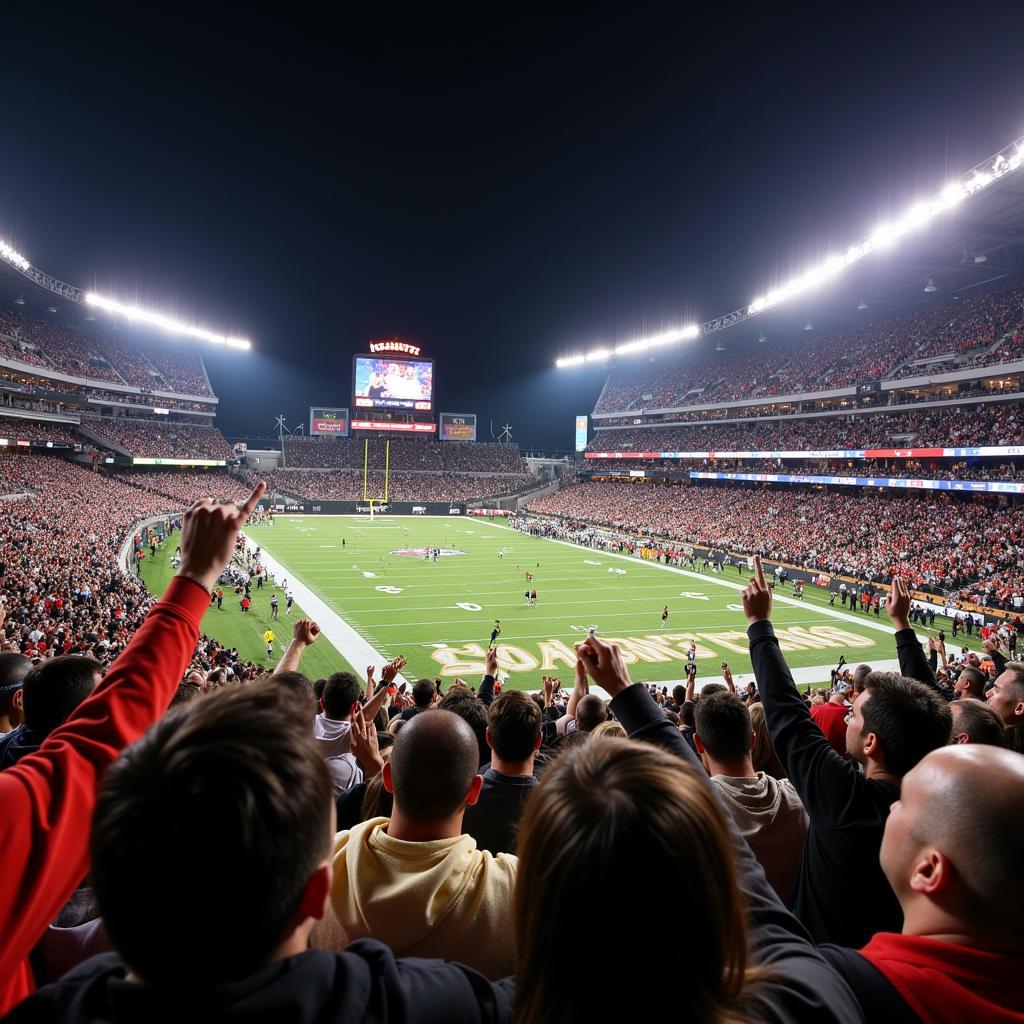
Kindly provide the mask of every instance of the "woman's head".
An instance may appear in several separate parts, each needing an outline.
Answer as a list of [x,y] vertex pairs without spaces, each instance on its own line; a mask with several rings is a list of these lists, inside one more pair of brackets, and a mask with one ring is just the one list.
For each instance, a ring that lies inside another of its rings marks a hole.
[[[529,1022],[594,1019],[615,995],[607,981],[593,986],[566,985],[561,969],[565,955],[592,949],[596,935],[615,946],[653,948],[682,975],[676,990],[684,994],[687,1020],[712,1021],[741,994],[746,964],[745,910],[736,883],[735,850],[723,813],[705,779],[675,757],[643,742],[598,737],[566,751],[549,767],[527,803],[518,838],[519,863],[516,902],[518,1019]],[[701,921],[699,943],[684,922]],[[651,880],[671,878],[668,889]]]

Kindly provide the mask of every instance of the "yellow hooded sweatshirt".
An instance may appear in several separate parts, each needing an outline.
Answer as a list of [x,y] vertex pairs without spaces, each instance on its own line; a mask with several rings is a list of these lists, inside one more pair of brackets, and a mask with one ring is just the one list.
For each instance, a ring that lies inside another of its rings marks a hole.
[[350,941],[369,936],[388,945],[396,956],[433,957],[460,962],[495,980],[514,973],[513,897],[518,858],[477,849],[475,838],[465,834],[454,838],[421,842],[398,841],[387,834],[388,818],[373,818],[335,837],[331,904]]

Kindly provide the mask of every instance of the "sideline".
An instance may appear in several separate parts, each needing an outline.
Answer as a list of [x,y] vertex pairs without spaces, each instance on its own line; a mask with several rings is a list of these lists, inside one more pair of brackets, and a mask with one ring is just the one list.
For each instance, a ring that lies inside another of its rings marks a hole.
[[[247,528],[242,534],[247,548],[254,550],[258,545],[261,549],[260,558],[275,577],[275,582],[279,585],[281,580],[287,579],[298,603],[319,625],[323,634],[349,663],[358,679],[365,680],[365,667],[372,663],[379,669],[389,660],[369,643],[366,639],[344,620],[298,577],[287,569],[269,553],[263,543],[254,540]],[[408,682],[400,672],[395,678],[398,684]]]

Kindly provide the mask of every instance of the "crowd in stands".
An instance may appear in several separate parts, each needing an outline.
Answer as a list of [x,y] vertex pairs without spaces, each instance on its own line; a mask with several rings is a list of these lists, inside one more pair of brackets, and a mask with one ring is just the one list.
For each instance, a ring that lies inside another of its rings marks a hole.
[[[522,473],[524,469],[518,445],[476,442],[458,442],[403,438],[395,438],[390,441],[389,466],[392,470],[441,472]],[[284,440],[285,463],[290,468],[327,469],[363,469],[367,438],[357,437],[347,438],[314,438]],[[386,442],[382,438],[370,438],[369,443],[369,467],[383,469]]]
[[31,316],[19,310],[0,308],[0,355],[79,377],[163,391],[207,396],[212,393],[198,352],[151,345],[107,335],[97,335],[76,330]]
[[[822,338],[812,335],[802,342],[767,343],[743,351],[698,352],[685,348],[642,365],[629,358],[608,377],[595,411],[599,413],[709,404],[759,397],[767,398],[824,391],[874,380],[930,375],[963,365],[980,366],[994,365],[1019,356],[1024,323],[1024,282],[956,302],[944,302],[927,311],[876,324],[863,325]],[[957,362],[930,368],[911,366],[909,361],[948,353],[958,355]],[[1005,335],[1010,336],[1002,346],[994,343]]]
[[[632,682],[618,647],[591,634],[579,644],[571,684],[547,677],[538,695],[500,689],[497,646],[488,649],[482,679],[396,685],[401,658],[359,678],[342,669],[315,683],[302,673],[302,657],[320,633],[317,623],[300,619],[275,674],[247,686],[232,678],[210,688],[187,674],[213,587],[239,546],[238,533],[261,492],[258,486],[244,507],[202,503],[183,518],[180,572],[104,677],[85,659],[54,659],[40,668],[0,661],[0,760],[0,912],[0,1009],[12,1022],[146,1022],[173,1019],[322,1022],[592,1022],[620,1012],[677,1014],[687,1020],[773,1024],[858,1024],[863,1021],[1014,1022],[1024,1013],[1020,807],[1024,801],[1024,667],[1006,659],[999,633],[986,639],[987,673],[971,661],[923,651],[910,623],[911,600],[898,577],[886,603],[900,672],[858,668],[812,699],[798,692],[772,627],[772,594],[760,568],[740,596],[755,682],[739,693],[725,664],[721,682],[659,688]],[[92,527],[74,507],[67,524],[80,535]],[[57,491],[91,505],[98,495]]]
[[219,470],[211,470],[203,472],[139,472],[110,474],[113,478],[124,484],[172,499],[174,509],[186,509],[197,501],[210,497],[238,502],[246,497],[248,489],[227,473]]
[[226,459],[235,457],[231,447],[216,427],[169,421],[120,418],[101,418],[83,417],[81,425],[103,440],[138,457]]
[[924,447],[973,447],[983,445],[1017,445],[1024,442],[1024,412],[1016,402],[992,402],[976,407],[962,406],[933,408],[895,413],[868,413],[810,418],[756,421],[747,423],[623,430],[599,430],[587,446],[587,451],[690,451],[848,449]]
[[[391,470],[387,476],[388,501],[456,501],[513,494],[525,490],[535,481],[532,475],[525,473],[502,473],[412,472]],[[278,470],[265,475],[271,490],[311,500],[363,500],[365,494],[379,500],[385,494],[385,473],[376,470],[364,475],[362,469],[324,471]]]
[[997,608],[1011,607],[1014,594],[1024,594],[1024,506],[1002,507],[990,500],[954,500],[948,497],[786,487],[711,485],[683,487],[600,481],[567,489],[531,502],[530,510],[541,515],[564,517],[576,524],[598,524],[635,536],[645,536],[675,543],[707,546],[866,581],[881,582],[897,574],[911,585]]
[[61,442],[68,442],[72,440],[71,433],[72,425],[63,423],[17,417],[8,417],[0,416],[0,436],[13,440],[20,439]]

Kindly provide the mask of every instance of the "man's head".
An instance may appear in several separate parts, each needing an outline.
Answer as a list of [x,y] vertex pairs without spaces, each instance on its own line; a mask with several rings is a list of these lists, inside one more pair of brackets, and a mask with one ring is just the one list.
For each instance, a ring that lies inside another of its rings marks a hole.
[[872,763],[880,769],[897,776],[905,775],[925,754],[948,743],[951,729],[951,714],[948,706],[933,690],[921,683],[893,672],[871,672],[865,680],[865,691],[856,697],[850,713],[847,728],[847,750],[853,759],[863,764]]
[[517,764],[527,762],[540,745],[542,717],[536,704],[529,696],[521,691],[507,691],[498,696],[490,706],[487,717],[487,742],[501,761]]
[[406,820],[421,825],[445,821],[461,811],[465,805],[476,801],[482,780],[478,775],[479,753],[476,738],[470,726],[459,716],[449,711],[440,709],[429,714],[418,715],[409,720],[396,738],[390,760],[385,764],[383,782],[388,791],[394,794],[395,806]]
[[331,675],[327,680],[321,700],[321,705],[326,716],[331,719],[338,720],[344,720],[349,719],[359,701],[361,693],[361,686],[359,680],[350,672],[339,672]]
[[683,684],[675,684],[672,689],[672,698],[675,705],[681,707],[685,700],[686,688]]
[[414,685],[412,691],[412,696],[415,707],[422,709],[426,709],[430,707],[437,691],[434,682],[424,678],[417,681]]
[[952,726],[951,743],[956,744],[972,743],[993,745],[999,747],[1005,746],[1005,726],[996,711],[979,700],[973,699],[960,699],[951,702]]
[[91,693],[102,677],[103,665],[92,658],[73,655],[67,655],[43,662],[29,673],[24,680],[24,711],[26,728],[47,734],[62,724],[69,716]]
[[853,682],[854,694],[858,694],[863,692],[865,688],[865,681],[872,671],[871,666],[866,664],[860,664],[853,670]]
[[967,666],[961,669],[954,684],[954,692],[958,698],[974,698],[980,700],[985,700],[985,688],[988,680],[986,674],[973,666]]
[[587,694],[580,699],[577,704],[575,718],[578,730],[582,732],[589,732],[602,722],[606,720],[607,714],[605,703],[597,694]]
[[477,740],[478,750],[478,766],[490,760],[490,749],[487,742],[487,708],[470,690],[460,687],[452,687],[441,699],[437,705],[438,708],[450,711],[462,718],[472,729]]
[[842,679],[836,679],[830,695],[830,701],[837,704],[845,704],[854,693],[854,684]]
[[1024,664],[1017,662],[1009,662],[1002,673],[997,677],[987,697],[987,704],[999,714],[1006,728],[1024,727]]
[[985,745],[951,745],[928,754],[902,781],[900,800],[893,804],[887,820],[880,855],[880,863],[905,913],[904,933],[923,936],[955,933],[968,937],[971,945],[1020,948],[1019,910],[1024,904],[1024,831],[1019,827],[1020,809],[1024,804],[1024,757],[1014,752]]
[[31,660],[20,653],[8,652],[0,654],[0,719],[6,718],[12,728],[23,723],[23,681],[33,668]]
[[744,702],[734,692],[716,692],[707,698],[702,694],[695,711],[695,744],[705,760],[705,765],[715,774],[728,774],[732,773],[714,771],[711,765],[745,767],[750,762],[753,737],[750,713]]
[[717,683],[711,682],[704,685],[699,692],[700,700],[708,696],[722,692],[729,692],[726,685],[722,683]]
[[[102,915],[114,944],[134,972],[156,988],[206,988],[249,975],[269,963],[295,934],[307,934],[313,918],[322,917],[330,887],[329,857],[334,824],[331,780],[292,696],[276,686],[229,687],[163,718],[106,771],[93,819],[90,849],[93,880]],[[151,892],[158,879],[161,903],[159,926],[154,926],[152,902],[139,896]],[[194,960],[185,972],[171,950],[187,950]]]
[[303,674],[297,671],[285,671],[272,674],[267,681],[271,684],[280,686],[293,694],[311,720],[317,715],[318,705],[312,682]]

